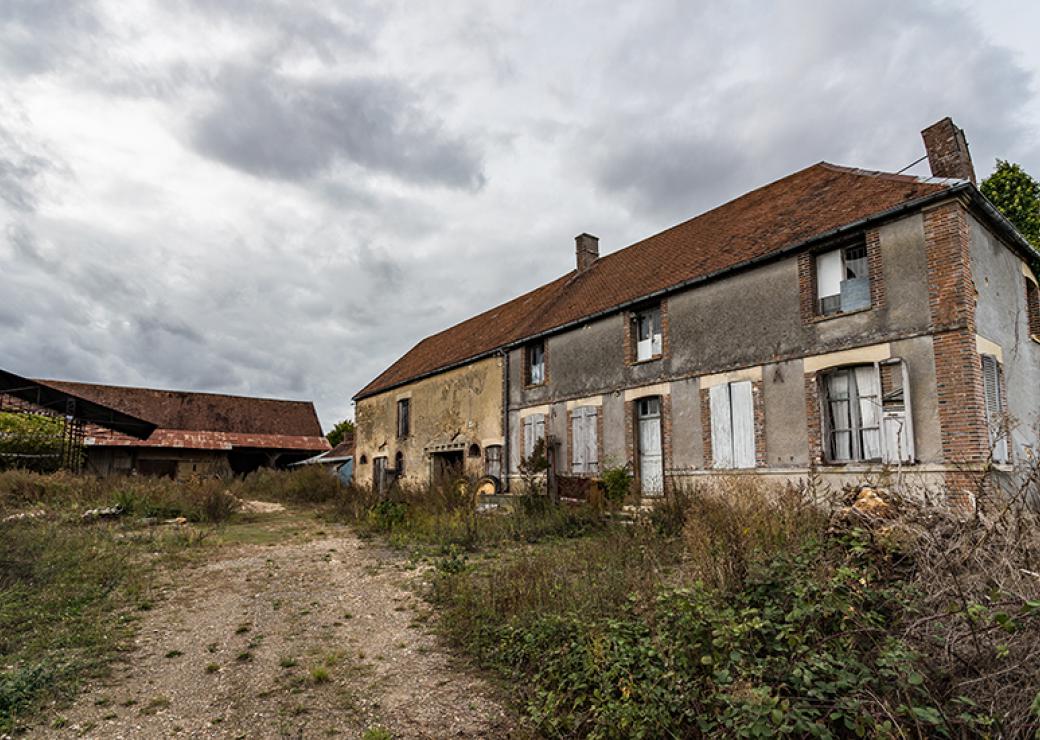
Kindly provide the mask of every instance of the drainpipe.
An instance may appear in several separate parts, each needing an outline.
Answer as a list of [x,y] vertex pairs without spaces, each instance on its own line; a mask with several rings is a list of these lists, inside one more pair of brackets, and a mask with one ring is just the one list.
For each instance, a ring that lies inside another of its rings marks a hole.
[[510,444],[509,421],[509,354],[507,349],[499,349],[498,352],[501,356],[503,361],[503,417],[502,421],[503,435],[503,461],[502,492],[506,493],[510,492]]

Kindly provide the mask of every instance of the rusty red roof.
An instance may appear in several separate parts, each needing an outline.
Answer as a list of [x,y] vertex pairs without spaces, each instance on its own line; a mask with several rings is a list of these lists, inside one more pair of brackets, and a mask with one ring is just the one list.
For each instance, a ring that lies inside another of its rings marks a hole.
[[694,218],[597,260],[584,272],[573,271],[530,292],[421,341],[354,396],[359,399],[467,361],[522,340],[624,306],[628,303],[777,253],[830,232],[946,190],[957,182],[859,170],[821,162],[753,191]]
[[197,449],[230,449],[234,447],[252,447],[288,449],[321,452],[331,447],[323,436],[317,415],[311,402],[249,397],[197,392],[177,391],[48,380],[37,382],[154,423],[158,427],[146,440],[137,440],[118,433],[91,426],[86,432],[95,445],[165,447],[179,447]]

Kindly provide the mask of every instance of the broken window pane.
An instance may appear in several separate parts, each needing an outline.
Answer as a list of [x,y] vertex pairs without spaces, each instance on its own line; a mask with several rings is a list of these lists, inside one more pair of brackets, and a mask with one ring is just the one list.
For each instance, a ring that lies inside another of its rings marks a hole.
[[636,356],[637,361],[649,360],[662,354],[662,334],[660,308],[655,308],[637,313],[635,317],[637,339]]

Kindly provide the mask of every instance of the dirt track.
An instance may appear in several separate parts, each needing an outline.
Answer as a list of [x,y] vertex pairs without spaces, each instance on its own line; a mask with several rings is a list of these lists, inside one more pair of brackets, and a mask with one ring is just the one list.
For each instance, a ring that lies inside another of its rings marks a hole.
[[135,647],[106,684],[89,688],[63,716],[66,722],[62,728],[42,730],[41,735],[109,738],[206,737],[236,738],[362,736],[368,729],[385,728],[393,738],[510,737],[515,732],[513,720],[484,681],[463,669],[446,654],[424,624],[427,613],[421,601],[406,588],[414,573],[360,541],[346,528],[329,526],[314,539],[294,543],[223,546],[207,563],[174,573],[168,596],[144,614]]

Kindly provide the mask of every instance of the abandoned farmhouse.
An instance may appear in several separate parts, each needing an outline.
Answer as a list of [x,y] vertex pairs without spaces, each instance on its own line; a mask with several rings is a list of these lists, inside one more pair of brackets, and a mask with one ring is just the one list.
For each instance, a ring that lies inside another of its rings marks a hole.
[[312,403],[205,393],[113,386],[50,380],[31,380],[0,372],[0,411],[59,415],[72,421],[69,443],[82,452],[82,461],[70,466],[98,475],[137,473],[175,478],[248,473],[262,467],[285,467],[329,450]]
[[726,471],[750,471],[790,479],[804,478],[812,467],[834,483],[858,479],[887,465],[918,477],[924,485],[964,485],[965,475],[990,463],[1005,471],[1036,448],[1040,413],[1040,309],[1036,273],[1039,255],[978,190],[964,132],[947,118],[922,131],[932,178],[868,171],[817,163],[619,251],[600,257],[596,236],[577,236],[575,270],[545,285],[423,340],[356,394],[356,478],[382,487],[389,480],[426,481],[451,472],[492,476],[507,491],[521,461],[544,438],[552,471],[562,476],[596,476],[608,465],[630,464],[644,494],[660,493],[679,480]]

